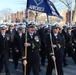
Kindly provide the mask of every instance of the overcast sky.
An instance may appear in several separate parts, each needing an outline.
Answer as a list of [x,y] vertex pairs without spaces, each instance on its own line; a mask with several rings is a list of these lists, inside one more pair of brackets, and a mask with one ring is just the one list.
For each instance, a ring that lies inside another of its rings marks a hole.
[[[0,10],[7,8],[11,8],[13,13],[14,12],[20,11],[26,9],[26,1],[28,0],[0,0]],[[66,10],[66,6],[63,6],[65,5],[60,2],[56,2],[54,3],[57,9],[60,10]],[[72,8],[74,8],[74,1],[72,4]]]
[[20,11],[26,8],[26,0],[0,0],[0,10],[7,8],[11,8],[13,12]]

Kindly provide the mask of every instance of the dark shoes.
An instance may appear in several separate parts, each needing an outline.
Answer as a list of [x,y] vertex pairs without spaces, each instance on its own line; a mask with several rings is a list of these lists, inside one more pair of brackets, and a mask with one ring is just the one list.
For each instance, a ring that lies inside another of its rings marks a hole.
[[2,70],[0,70],[0,73],[2,73]]
[[63,65],[64,67],[68,65],[69,64],[65,63]]
[[76,64],[76,61],[73,63]]
[[12,75],[10,73],[6,73],[6,75]]
[[39,72],[41,72],[41,68],[39,68]]
[[17,69],[17,66],[15,66],[15,69]]
[[40,64],[43,66],[45,66],[45,64],[43,63]]

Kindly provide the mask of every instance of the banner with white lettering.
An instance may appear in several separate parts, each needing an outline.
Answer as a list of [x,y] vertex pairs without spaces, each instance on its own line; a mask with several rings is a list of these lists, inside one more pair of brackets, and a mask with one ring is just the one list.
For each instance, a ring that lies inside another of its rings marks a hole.
[[62,18],[62,17],[57,10],[54,5],[50,0],[27,0],[27,9],[33,10],[41,12],[48,14],[46,15],[56,16],[60,18]]

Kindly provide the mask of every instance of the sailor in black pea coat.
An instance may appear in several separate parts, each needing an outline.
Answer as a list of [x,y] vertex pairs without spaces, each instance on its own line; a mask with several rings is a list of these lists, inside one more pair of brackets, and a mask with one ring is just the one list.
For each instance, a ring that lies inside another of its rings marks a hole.
[[[63,26],[62,33],[64,36],[65,41],[64,54],[64,58],[66,58],[66,54],[68,53],[67,44],[67,40],[66,42],[67,38],[67,25],[66,24]],[[65,59],[62,61],[64,62],[64,66],[65,66],[69,65],[67,64],[67,60]]]
[[76,56],[76,26],[75,24],[73,31],[72,29],[73,37],[73,41],[75,50],[74,54],[75,52],[75,58]]
[[62,27],[59,28],[59,33],[62,39],[61,41],[62,45],[61,50],[62,48],[63,60],[63,65],[64,67],[68,65],[66,61],[65,50],[65,38],[62,32]]
[[9,57],[9,45],[8,44],[9,38],[6,33],[6,26],[4,25],[1,26],[0,39],[0,72],[1,72],[3,68],[3,65],[4,63],[6,75],[10,75],[9,70],[9,65],[8,61]]
[[21,26],[19,27],[18,28],[18,32],[19,33],[15,34],[14,39],[14,46],[16,53],[16,58],[15,59],[16,63],[15,61],[16,67],[17,69],[19,59],[20,59],[22,54],[21,53],[22,50],[24,50],[24,43],[23,45],[24,42],[25,34],[23,35]]
[[14,24],[11,24],[9,27],[9,31],[8,29],[6,33],[9,35],[9,48],[11,52],[10,51],[10,55],[12,55],[13,62],[14,64],[14,68],[17,69],[17,53],[14,46],[14,38],[15,34],[19,34],[18,33],[14,28]]
[[[57,24],[53,26],[53,31],[51,33],[52,37],[51,35],[52,39],[52,43],[53,42],[51,45],[51,39],[50,41],[51,37],[50,39],[50,34],[47,35],[47,44],[48,48],[47,46],[48,52],[48,63],[46,73],[46,75],[52,75],[52,71],[54,67],[54,61],[56,61],[56,63],[58,75],[63,75],[62,62],[62,54],[61,45],[62,47],[61,42],[61,38],[58,32],[59,30],[59,26]],[[52,47],[54,49],[54,53],[53,54]]]
[[[29,27],[27,32],[27,38],[24,37],[26,36],[23,32],[22,36],[22,40],[21,38],[20,40],[19,37],[15,37],[18,38],[16,41],[16,45],[15,48],[20,49],[22,56],[22,61],[24,62],[21,62],[25,65],[24,66],[26,66],[26,75],[30,75],[31,69],[33,70],[33,74],[35,75],[39,75],[39,62],[40,58],[39,51],[40,45],[40,41],[37,33],[34,33],[35,31],[34,25],[31,24],[27,27]],[[23,47],[27,47],[27,56],[25,56],[25,48]],[[27,39],[27,43],[25,43],[25,39]],[[18,39],[19,41],[17,42]],[[27,62],[27,66],[26,64]],[[23,68],[24,71],[24,67]]]
[[73,44],[74,36],[72,30],[73,29],[69,26],[68,25],[67,32],[67,38],[66,42],[67,40],[67,45],[68,55],[71,56],[75,64],[76,64],[76,59],[73,48],[74,48],[74,42]]
[[[24,65],[25,65],[27,60],[26,71],[26,75],[30,75],[31,69],[33,70],[33,75],[39,75],[39,63],[40,57],[39,53],[40,43],[39,37],[37,33],[35,33],[35,29],[34,26],[35,28],[34,24],[30,23],[28,26],[27,40],[27,44],[26,42],[25,45],[27,48],[27,59],[25,56],[26,60],[23,61]],[[24,60],[24,57],[23,58]]]
[[46,35],[44,29],[45,28],[41,28],[39,29],[38,29],[37,33],[39,34],[41,41],[41,45],[40,50],[41,48],[40,52],[41,60],[41,65],[44,66],[45,64],[45,59],[47,54],[46,43],[45,38],[46,40]]

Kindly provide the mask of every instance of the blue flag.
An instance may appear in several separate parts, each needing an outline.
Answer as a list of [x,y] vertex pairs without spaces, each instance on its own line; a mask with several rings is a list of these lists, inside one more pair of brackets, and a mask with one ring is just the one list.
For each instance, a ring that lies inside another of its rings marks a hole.
[[62,18],[62,17],[57,10],[54,5],[50,0],[27,0],[27,9],[29,9],[41,12],[48,14],[46,15],[56,16],[60,18]]

